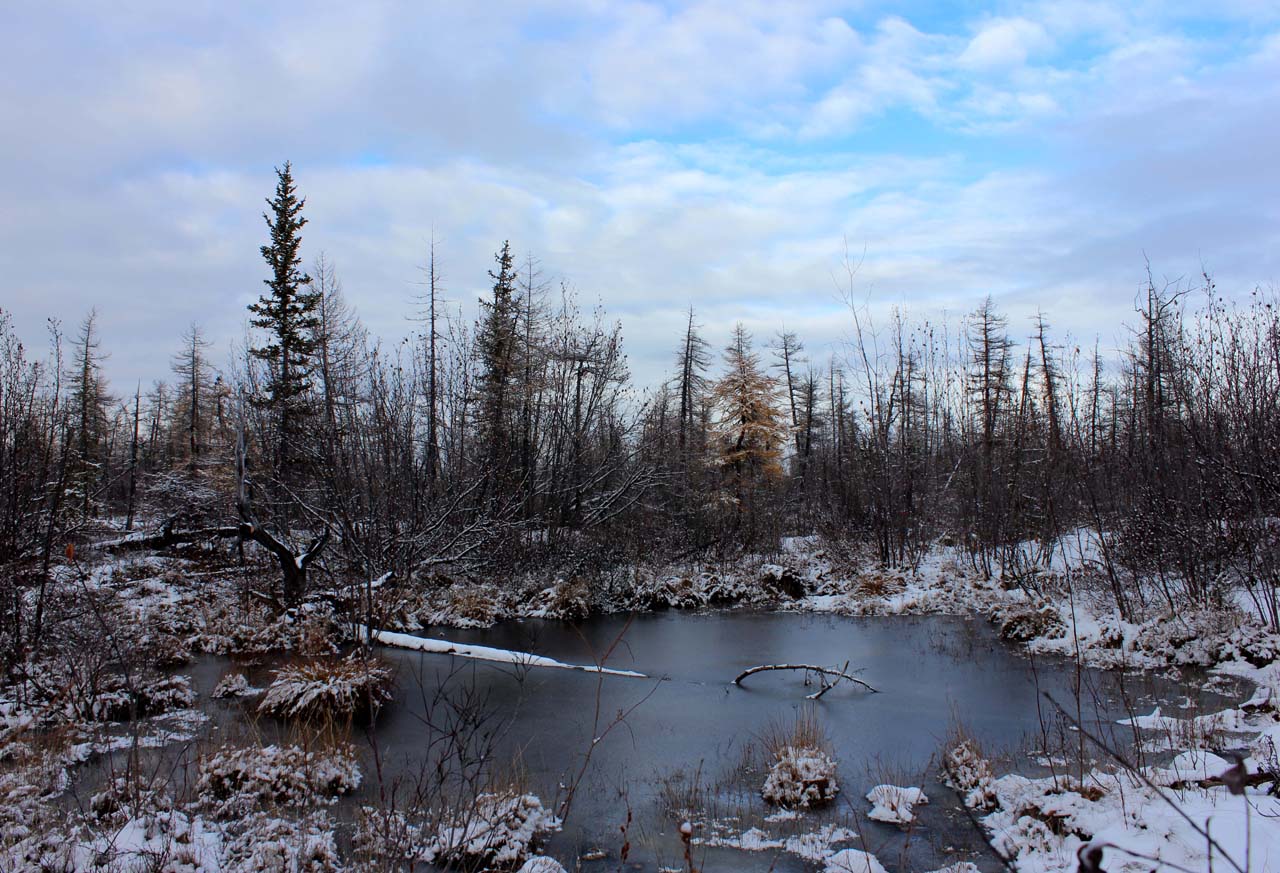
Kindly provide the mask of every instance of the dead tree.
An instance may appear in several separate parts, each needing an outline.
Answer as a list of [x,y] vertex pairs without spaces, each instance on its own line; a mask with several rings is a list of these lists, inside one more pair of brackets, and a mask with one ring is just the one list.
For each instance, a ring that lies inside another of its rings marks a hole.
[[767,671],[790,670],[800,670],[815,673],[821,676],[830,676],[855,683],[874,693],[879,691],[866,682],[850,674],[845,670],[841,670],[806,664],[773,664],[755,666],[742,671],[734,680],[734,684],[740,686],[744,679],[754,674]]
[[247,449],[243,412],[236,453],[237,479],[236,505],[240,520],[238,531],[241,538],[255,541],[273,555],[279,563],[282,575],[283,604],[288,609],[299,603],[306,591],[306,574],[311,563],[316,559],[327,544],[330,537],[329,526],[300,553],[295,553],[291,547],[274,536],[257,520],[252,508],[252,483],[247,472]]

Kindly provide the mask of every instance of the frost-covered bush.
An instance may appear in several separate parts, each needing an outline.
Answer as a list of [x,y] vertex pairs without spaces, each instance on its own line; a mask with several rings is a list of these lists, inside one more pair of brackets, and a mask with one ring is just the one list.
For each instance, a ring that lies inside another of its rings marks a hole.
[[[399,812],[375,807],[364,807],[357,822],[352,842],[359,855],[373,859],[400,858],[410,862],[453,864],[467,869],[484,868],[514,869],[523,861],[541,838],[559,829],[561,821],[544,807],[536,795],[511,791],[481,794],[471,804],[452,809],[442,821],[415,823]],[[531,870],[552,872],[562,868],[535,865]]]
[[504,615],[500,593],[488,587],[479,585],[469,585],[451,588],[445,610],[450,619],[449,623],[459,627],[489,627]]
[[884,784],[873,787],[865,797],[874,806],[867,816],[873,820],[896,824],[909,824],[915,820],[914,808],[919,805],[928,804],[928,799],[921,788],[915,787],[905,787]]
[[988,761],[983,756],[974,741],[961,738],[944,753],[943,760],[944,782],[962,793],[966,806],[979,809],[990,809],[996,802],[995,780]]
[[136,779],[117,777],[107,787],[91,796],[89,806],[91,815],[97,819],[120,820],[173,809],[173,801],[166,793]]
[[765,800],[782,806],[808,808],[831,801],[840,790],[836,777],[837,763],[824,751],[816,747],[787,745],[778,750],[761,792]]
[[310,602],[303,605],[300,615],[287,615],[284,620],[268,606],[255,603],[246,609],[233,598],[222,597],[198,607],[204,610],[200,630],[192,636],[192,645],[201,651],[213,654],[261,654],[283,651],[290,651],[313,656],[335,654],[344,631],[331,604]]
[[250,685],[244,674],[240,673],[231,673],[221,678],[210,695],[216,699],[222,699],[247,696],[261,693],[261,689],[255,688]]
[[804,580],[793,568],[776,564],[765,564],[760,569],[760,583],[763,588],[775,596],[780,596],[792,599],[804,597],[807,592]]
[[258,809],[263,805],[298,806],[329,802],[356,789],[362,781],[355,750],[349,746],[310,752],[298,746],[270,747],[222,748],[202,759],[196,788],[202,802],[222,817],[236,816]]
[[372,658],[355,655],[342,659],[323,659],[285,666],[277,671],[258,708],[258,712],[281,718],[309,720],[374,716],[381,705],[392,698],[392,670],[385,664]]
[[1280,655],[1280,637],[1240,613],[1227,610],[1184,611],[1174,615],[1163,616],[1140,625],[1133,638],[1136,650],[1156,661],[1179,666],[1210,666],[1224,661],[1237,660],[1245,661],[1256,667],[1268,665]]
[[703,572],[695,575],[682,574],[639,578],[630,598],[632,608],[650,610],[673,609],[695,609],[715,605],[726,605],[753,599],[759,599],[763,593],[761,587],[753,582],[747,583],[739,575]]
[[80,690],[74,705],[75,715],[90,720],[104,722],[127,720],[135,716],[143,717],[191,707],[197,699],[188,676],[179,675],[148,679],[138,678],[132,686],[125,676],[118,674],[108,674],[99,680],[95,689],[91,686]]
[[652,585],[637,592],[637,599],[643,609],[692,609],[707,605],[708,599],[705,592],[688,576],[669,576],[654,581]]
[[56,825],[62,818],[62,813],[53,806],[52,799],[67,788],[68,778],[63,759],[50,750],[34,748],[25,742],[9,744],[3,765],[0,769],[0,845],[6,848],[5,857],[30,860],[55,847],[45,843],[52,835]]
[[547,617],[556,618],[568,621],[580,621],[590,616],[593,611],[590,586],[586,579],[580,576],[574,576],[568,579],[561,578],[549,589],[545,613]]
[[222,868],[223,873],[257,873],[261,871],[280,871],[284,873],[338,873],[344,869],[335,840],[333,823],[326,814],[315,813],[296,821],[265,815],[254,816],[226,848]]
[[1046,604],[1039,607],[1023,604],[1000,607],[992,617],[998,622],[1001,638],[1016,642],[1026,642],[1038,638],[1056,639],[1065,636],[1067,632],[1067,625],[1053,606]]
[[537,795],[511,792],[481,794],[472,806],[438,828],[426,847],[434,859],[446,859],[470,866],[479,863],[499,867],[513,867],[526,857],[538,839],[559,829],[561,821],[545,809]]

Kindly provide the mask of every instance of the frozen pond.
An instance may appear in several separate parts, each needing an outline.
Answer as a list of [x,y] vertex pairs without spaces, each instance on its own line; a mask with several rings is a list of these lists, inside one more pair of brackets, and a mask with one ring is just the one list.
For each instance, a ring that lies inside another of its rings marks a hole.
[[[381,652],[397,668],[398,698],[382,711],[372,735],[356,736],[366,749],[365,783],[353,803],[375,799],[382,785],[420,774],[428,758],[423,720],[440,685],[483,698],[501,767],[517,759],[531,789],[551,805],[562,785],[584,773],[564,829],[545,850],[570,867],[581,856],[583,870],[616,870],[629,810],[630,870],[683,866],[677,823],[664,813],[664,788],[686,784],[696,772],[726,833],[757,825],[780,837],[816,831],[825,823],[854,827],[889,870],[931,870],[959,860],[976,860],[985,871],[999,868],[950,791],[936,782],[936,764],[944,739],[959,720],[990,754],[1009,754],[1012,767],[1037,774],[1045,724],[1060,743],[1063,733],[1038,693],[1045,690],[1074,711],[1077,682],[1082,690],[1084,721],[1109,733],[1116,718],[1162,706],[1167,714],[1200,697],[1195,683],[1085,670],[1063,660],[1030,659],[981,620],[938,616],[853,618],[810,614],[729,611],[598,617],[578,626],[556,621],[518,620],[484,630],[428,632],[451,640],[537,653],[570,663],[590,664],[617,641],[607,666],[643,672],[648,680],[552,669],[526,669],[395,649]],[[842,791],[833,806],[791,821],[764,823],[770,810],[758,798],[763,773],[736,775],[745,748],[777,724],[790,724],[805,707],[813,708],[834,749]],[[884,781],[923,786],[930,799],[909,839],[900,827],[867,820],[866,791]],[[811,704],[800,672],[761,673],[735,688],[731,679],[747,666],[775,663],[846,664],[881,693],[842,684]],[[707,870],[814,870],[816,866],[789,852],[697,848],[696,861]],[[189,669],[216,726],[210,739],[243,730],[242,703],[207,700],[208,690],[232,665],[226,659],[208,659]],[[618,712],[631,711],[598,745],[584,770],[583,755]],[[256,685],[270,681],[265,666],[249,672]],[[281,728],[264,721],[268,736]]]
[[[738,764],[743,747],[778,723],[792,723],[801,707],[813,706],[836,751],[843,791],[833,808],[787,825],[795,834],[829,821],[856,822],[872,851],[894,870],[905,838],[900,828],[868,821],[865,792],[889,776],[925,785],[931,802],[911,838],[911,868],[925,871],[957,859],[940,851],[947,846],[983,847],[949,790],[928,779],[920,782],[957,718],[991,751],[1021,752],[1017,766],[1035,769],[1025,750],[1043,747],[1037,689],[1074,708],[1076,668],[1059,660],[1031,662],[980,620],[937,616],[864,618],[734,611],[597,618],[581,626],[534,620],[507,623],[482,631],[447,631],[448,639],[533,652],[573,663],[590,663],[620,637],[607,666],[636,670],[663,681],[605,677],[561,670],[533,669],[516,678],[510,668],[477,663],[463,672],[488,692],[490,704],[511,720],[505,751],[519,754],[535,790],[549,799],[567,774],[577,773],[592,736],[618,713],[639,704],[596,750],[564,831],[553,840],[549,852],[566,861],[599,849],[609,857],[582,869],[616,869],[621,827],[631,809],[631,858],[654,870],[658,864],[678,865],[682,853],[673,822],[659,811],[661,786],[675,771],[701,772],[703,783],[714,783]],[[398,665],[404,696],[380,718],[376,735],[386,760],[407,768],[415,767],[422,701],[417,685],[431,686],[450,661],[444,656],[386,649],[385,655]],[[1085,720],[1095,724],[1100,707],[1116,718],[1126,714],[1123,696],[1142,713],[1161,702],[1168,712],[1187,692],[1175,684],[1141,677],[1117,675],[1082,671]],[[879,694],[843,684],[809,705],[800,673],[779,672],[754,675],[739,689],[730,680],[748,665],[776,663],[842,665],[847,661]],[[812,870],[794,855],[721,851],[708,853],[708,869]],[[719,805],[729,814],[739,811],[730,796]],[[601,722],[595,727],[597,688]]]

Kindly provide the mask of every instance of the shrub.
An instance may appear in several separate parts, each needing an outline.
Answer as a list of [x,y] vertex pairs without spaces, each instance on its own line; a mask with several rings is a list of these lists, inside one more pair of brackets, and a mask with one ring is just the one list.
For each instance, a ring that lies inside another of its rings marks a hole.
[[468,867],[478,863],[488,866],[513,867],[526,857],[539,838],[560,828],[561,821],[544,808],[537,795],[512,792],[480,794],[473,806],[461,814],[456,821],[444,823],[429,844],[430,853],[437,858],[461,862]]
[[277,717],[310,721],[331,719],[374,716],[381,705],[392,698],[392,671],[387,665],[370,657],[354,655],[343,659],[323,659],[288,665],[279,669],[258,708],[259,712]]
[[999,624],[999,632],[1002,638],[1016,642],[1026,642],[1038,638],[1061,638],[1067,634],[1067,626],[1055,608],[1047,604],[1038,608],[1029,605],[1002,607],[993,616]]
[[773,762],[761,792],[765,800],[782,806],[807,808],[823,804],[833,799],[840,789],[836,777],[837,764],[829,753],[829,743],[818,722],[812,708],[803,711],[789,728],[773,727],[764,739],[765,750]]
[[355,790],[362,780],[354,749],[346,745],[323,751],[309,751],[297,745],[270,747],[222,748],[201,760],[197,789],[203,803],[210,806],[219,817],[233,817],[257,810],[263,805],[299,806],[328,801]]
[[243,673],[230,673],[220,679],[210,696],[216,699],[249,696],[262,692],[261,690],[251,686]]
[[943,755],[944,781],[963,795],[966,806],[979,809],[988,809],[995,805],[996,799],[994,777],[989,763],[982,754],[975,741],[961,735],[956,738]]

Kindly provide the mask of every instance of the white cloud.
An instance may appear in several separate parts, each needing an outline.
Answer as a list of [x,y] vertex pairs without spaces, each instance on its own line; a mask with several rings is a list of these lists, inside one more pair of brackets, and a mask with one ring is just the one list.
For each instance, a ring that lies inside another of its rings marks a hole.
[[[223,340],[239,334],[246,304],[261,291],[262,200],[272,189],[271,165],[292,156],[308,204],[307,257],[326,249],[356,306],[379,334],[401,335],[434,225],[452,298],[469,307],[483,290],[493,250],[506,238],[622,318],[634,372],[645,383],[661,377],[686,304],[695,303],[717,345],[738,317],[764,335],[782,319],[805,334],[816,359],[838,339],[845,325],[830,277],[845,237],[868,257],[859,278],[879,302],[962,312],[990,291],[1020,319],[1041,305],[1058,326],[1082,334],[1126,316],[1145,252],[1161,270],[1190,273],[1204,256],[1228,289],[1274,278],[1280,270],[1280,188],[1269,147],[1280,134],[1280,37],[1261,31],[1229,52],[1151,7],[1127,14],[1086,2],[1036,3],[943,32],[925,22],[828,3],[703,2],[674,9],[641,2],[436,7],[426,16],[414,4],[386,1],[369,5],[320,4],[304,20],[231,4],[80,6],[68,28],[66,10],[23,5],[0,44],[0,195],[0,299],[34,342],[46,314],[74,321],[92,304],[99,305],[117,384],[164,375],[172,337],[195,316]],[[861,138],[893,113],[913,116],[928,142],[897,158],[892,136],[859,154]]]
[[1039,23],[1022,18],[1001,18],[985,22],[970,41],[957,60],[960,66],[971,69],[988,70],[1020,66],[1025,63],[1031,55],[1044,51],[1051,47],[1052,43],[1045,29]]

